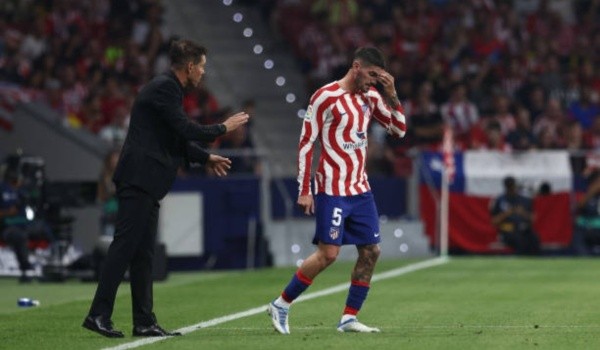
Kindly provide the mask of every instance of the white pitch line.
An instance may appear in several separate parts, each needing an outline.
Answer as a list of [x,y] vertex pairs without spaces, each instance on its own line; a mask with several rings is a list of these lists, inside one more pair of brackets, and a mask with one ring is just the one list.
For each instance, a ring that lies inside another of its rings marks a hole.
[[[215,326],[220,324],[265,312],[267,304],[244,311],[216,318],[175,330],[185,334],[193,332],[199,329]],[[444,264],[450,260],[446,257],[436,258],[405,266],[374,275],[372,279],[372,283],[378,281],[400,276],[406,274],[416,271]],[[296,303],[321,297],[347,290],[350,284],[344,283],[320,291],[307,294],[300,297],[293,302]],[[123,350],[135,348],[171,338],[169,337],[154,337],[152,338],[145,338],[113,347],[104,348],[103,350]]]

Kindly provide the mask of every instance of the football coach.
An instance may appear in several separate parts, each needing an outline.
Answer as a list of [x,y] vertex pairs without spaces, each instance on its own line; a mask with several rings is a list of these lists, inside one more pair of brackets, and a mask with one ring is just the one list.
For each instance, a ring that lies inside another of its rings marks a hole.
[[113,179],[117,189],[118,211],[114,238],[108,250],[95,295],[88,314],[82,326],[103,336],[119,338],[125,335],[114,327],[111,320],[117,291],[127,269],[129,267],[133,321],[133,336],[169,336],[182,334],[164,330],[158,323],[153,310],[153,292],[152,265],[157,233],[159,202],[170,189],[175,179],[178,168],[192,162],[202,164],[219,176],[225,176],[231,165],[230,159],[207,153],[192,141],[210,142],[246,123],[249,117],[246,113],[237,113],[220,124],[204,126],[191,121],[183,111],[182,102],[184,89],[198,86],[205,71],[207,49],[190,40],[179,40],[172,43],[170,49],[171,68],[169,72],[155,77],[141,89],[133,104],[128,132]]

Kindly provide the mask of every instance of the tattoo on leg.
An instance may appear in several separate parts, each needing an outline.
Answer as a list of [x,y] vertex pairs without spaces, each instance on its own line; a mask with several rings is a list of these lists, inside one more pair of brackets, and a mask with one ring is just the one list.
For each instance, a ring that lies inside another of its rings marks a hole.
[[368,245],[366,246],[362,246],[358,248],[358,258],[356,264],[352,273],[352,280],[357,280],[362,282],[369,283],[373,274],[376,262],[380,254],[380,248],[376,245]]

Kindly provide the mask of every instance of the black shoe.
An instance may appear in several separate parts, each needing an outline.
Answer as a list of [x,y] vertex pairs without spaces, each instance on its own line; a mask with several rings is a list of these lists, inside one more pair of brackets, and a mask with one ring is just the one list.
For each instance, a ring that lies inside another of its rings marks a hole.
[[112,322],[106,319],[102,316],[89,316],[85,318],[85,319],[82,325],[83,327],[95,332],[106,337],[113,338],[121,338],[125,336],[121,331],[113,329]]
[[133,336],[152,337],[178,336],[183,334],[179,332],[171,332],[167,331],[162,328],[156,323],[149,326],[134,326],[133,331]]

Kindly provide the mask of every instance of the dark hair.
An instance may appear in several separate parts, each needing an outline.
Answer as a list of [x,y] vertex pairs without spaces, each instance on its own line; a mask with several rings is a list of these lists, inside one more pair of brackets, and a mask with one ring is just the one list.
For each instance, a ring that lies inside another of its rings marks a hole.
[[504,178],[503,182],[506,189],[511,188],[516,186],[516,182],[515,178],[511,176],[508,176]]
[[172,42],[170,47],[169,54],[171,64],[174,68],[179,69],[184,68],[190,61],[194,64],[198,64],[203,56],[205,56],[207,52],[206,48],[190,40],[180,39],[182,40],[176,40]]
[[373,65],[385,69],[386,64],[383,53],[378,49],[374,47],[363,47],[356,50],[354,54],[354,59],[362,61],[368,65]]

